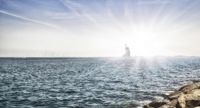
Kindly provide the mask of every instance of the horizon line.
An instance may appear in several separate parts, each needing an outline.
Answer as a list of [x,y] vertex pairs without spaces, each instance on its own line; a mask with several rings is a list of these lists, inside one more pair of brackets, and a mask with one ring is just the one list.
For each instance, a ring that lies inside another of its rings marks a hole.
[[0,57],[0,59],[9,58],[24,58],[24,59],[28,58],[26,59],[31,58],[135,58],[139,57],[148,58],[163,57],[200,57],[200,56],[194,56],[182,55],[178,55],[170,56],[163,55],[159,56],[133,56],[129,57],[117,56],[61,56],[63,57],[57,56],[52,57],[54,56],[31,56],[27,57],[19,56],[20,57],[16,56],[17,57],[13,56],[7,56],[9,57],[4,56]]

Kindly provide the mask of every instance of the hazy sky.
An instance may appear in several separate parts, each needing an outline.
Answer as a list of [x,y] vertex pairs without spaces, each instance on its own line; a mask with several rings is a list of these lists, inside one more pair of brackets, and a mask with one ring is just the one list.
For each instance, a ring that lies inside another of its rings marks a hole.
[[200,0],[0,0],[0,56],[20,56],[24,57],[31,56],[73,56],[77,57],[82,56],[82,57],[95,56],[122,56],[124,52],[124,44],[127,44],[130,48],[133,56],[153,56],[157,55],[172,56],[178,55],[195,56],[200,56]]

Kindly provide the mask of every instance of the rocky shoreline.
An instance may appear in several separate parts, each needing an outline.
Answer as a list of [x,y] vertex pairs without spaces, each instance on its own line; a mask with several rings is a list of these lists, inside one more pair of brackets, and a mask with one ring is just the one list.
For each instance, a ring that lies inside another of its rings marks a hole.
[[200,108],[200,81],[194,81],[190,84],[188,84],[183,86],[179,89],[175,91],[174,91],[168,95],[166,95],[166,97],[162,100],[160,100],[154,101],[148,104],[143,106],[143,108]]

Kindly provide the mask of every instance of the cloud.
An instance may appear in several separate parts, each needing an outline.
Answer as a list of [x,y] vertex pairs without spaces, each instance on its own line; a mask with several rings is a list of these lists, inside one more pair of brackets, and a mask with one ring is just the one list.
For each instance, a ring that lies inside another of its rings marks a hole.
[[29,18],[19,15],[12,13],[2,10],[0,10],[0,11],[1,14],[5,14],[16,18],[24,20],[30,22],[42,25],[47,26],[53,28],[60,29],[58,26],[45,22],[33,19]]
[[66,0],[60,0],[61,3],[72,11],[76,16],[84,18],[90,21],[95,24],[97,24],[97,22],[96,18],[92,16],[92,11],[87,10],[86,7],[85,7],[82,5],[78,3],[73,2]]

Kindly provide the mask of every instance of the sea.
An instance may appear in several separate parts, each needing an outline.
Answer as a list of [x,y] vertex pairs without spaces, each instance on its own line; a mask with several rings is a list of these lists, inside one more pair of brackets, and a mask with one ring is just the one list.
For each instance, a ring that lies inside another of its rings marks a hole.
[[114,58],[110,57],[100,58],[58,58],[0,58],[0,108],[141,108],[144,104],[149,102],[152,100],[161,99],[166,96],[166,94],[177,89],[184,84],[200,79],[200,57],[191,57],[177,56],[175,57],[143,57],[121,58]]

